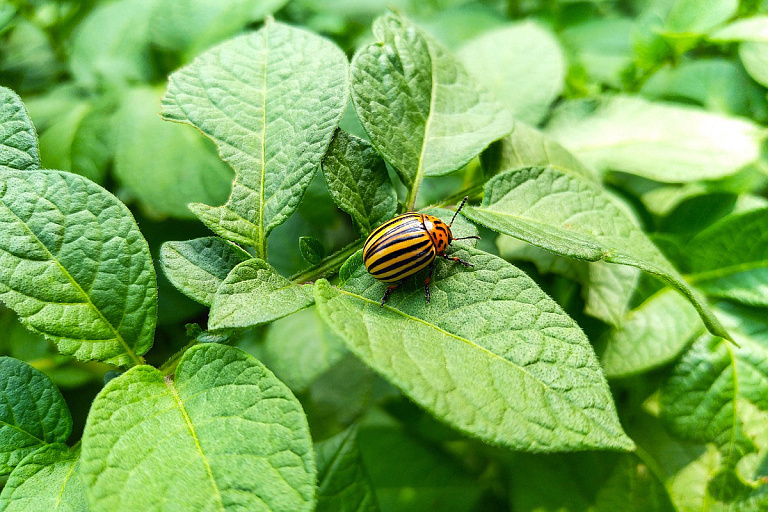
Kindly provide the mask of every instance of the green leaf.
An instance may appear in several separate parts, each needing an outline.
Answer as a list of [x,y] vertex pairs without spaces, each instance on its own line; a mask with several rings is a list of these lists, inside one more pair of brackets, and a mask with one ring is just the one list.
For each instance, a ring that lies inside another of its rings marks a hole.
[[703,34],[729,20],[737,12],[739,0],[710,0],[704,3],[698,0],[676,0],[671,7],[665,23],[665,29],[670,32],[678,34]]
[[493,175],[509,170],[534,166],[549,167],[566,172],[572,172],[586,178],[597,179],[596,173],[581,162],[559,144],[536,129],[518,122],[515,126],[511,134],[495,143],[480,156],[487,173]]
[[532,262],[541,274],[552,273],[559,274],[581,283],[582,296],[585,302],[585,313],[611,325],[620,325],[629,309],[631,300],[634,294],[640,273],[638,269],[626,266],[609,265],[603,262],[585,262],[559,256],[506,235],[501,235],[495,240],[501,256],[508,260],[523,260]]
[[316,238],[308,236],[299,237],[299,248],[303,258],[312,265],[317,265],[325,257],[326,251],[321,241]]
[[697,294],[622,208],[616,205],[608,194],[591,181],[553,169],[533,167],[509,172],[496,176],[486,184],[483,202],[480,207],[466,207],[463,211],[466,217],[487,227],[561,255],[589,261],[603,261],[633,266],[662,278],[674,286],[692,302],[710,331],[719,336],[731,339],[703,299]]
[[23,362],[9,357],[0,357],[0,388],[2,400],[0,404],[0,475],[6,475],[28,455],[44,445],[66,442],[72,430],[72,416],[60,392],[46,375]]
[[158,116],[157,107],[160,95],[158,90],[143,87],[130,90],[121,97],[121,107],[116,116],[117,136],[114,169],[116,178],[135,195],[144,206],[157,215],[165,214],[179,218],[194,217],[187,206],[193,202],[207,202],[218,204],[225,202],[232,178],[232,170],[218,158],[212,144],[187,127],[165,122]]
[[169,242],[163,243],[160,253],[160,261],[165,274],[175,287],[191,298],[205,305],[210,306],[220,285],[235,266],[251,258],[249,254],[238,246],[218,237],[206,237],[185,241]]
[[[559,34],[568,55],[568,60],[571,67],[577,66],[583,70],[591,80],[610,85],[617,88],[624,89],[623,78],[634,57],[632,45],[632,34],[636,27],[636,21],[628,18],[618,17],[605,17],[591,20],[568,27]],[[571,75],[568,82],[572,81]]]
[[689,60],[674,67],[668,65],[655,72],[642,86],[641,93],[649,99],[674,100],[684,99],[695,102],[710,111],[743,116],[753,116],[754,110],[767,111],[763,90],[752,81],[742,67],[733,60],[720,58]]
[[304,392],[316,380],[340,360],[347,352],[343,343],[319,318],[314,307],[309,307],[272,322],[267,328],[259,359],[296,393]]
[[490,94],[478,86],[456,58],[432,38],[406,19],[388,13],[374,21],[373,32],[377,42],[361,47],[354,56],[351,67],[351,92],[358,116],[375,147],[394,168],[409,190],[406,207],[413,209],[421,180],[428,176],[440,176],[459,169],[494,141],[509,133],[513,127],[512,117]]
[[6,512],[24,512],[32,510],[48,511],[85,512],[89,511],[83,486],[78,471],[78,453],[61,444],[51,444],[42,447],[23,459],[10,476],[0,495],[0,509]]
[[721,178],[732,174],[758,159],[761,144],[766,132],[750,121],[716,114],[685,106],[653,102],[630,96],[605,97],[597,102],[574,102],[556,111],[554,118],[546,131],[584,162],[600,170],[622,171],[659,181],[672,183]]
[[309,306],[313,303],[312,285],[302,285],[294,284],[280,275],[267,263],[257,258],[253,258],[237,265],[220,285],[212,302],[209,319],[209,328],[213,330],[229,328],[244,328],[267,323],[295,312]]
[[722,455],[721,463],[725,469],[733,469],[743,456],[756,449],[755,442],[759,439],[751,436],[747,428],[749,411],[753,408],[764,413],[768,412],[768,397],[764,391],[768,378],[768,324],[762,311],[753,311],[737,308],[732,308],[721,313],[733,326],[734,337],[741,344],[738,349],[716,338],[708,337],[700,338],[682,358],[662,388],[660,399],[661,418],[672,433],[684,440],[715,444]]
[[708,40],[718,42],[731,42],[736,41],[741,42],[746,41],[764,43],[768,43],[768,16],[763,15],[759,15],[744,19],[738,19],[708,34]]
[[739,301],[749,305],[760,306],[768,306],[768,209],[763,208],[742,213],[730,215],[697,234],[686,246],[684,252],[689,279],[709,295]]
[[765,53],[768,53],[768,43],[746,42],[739,45],[739,56],[745,68],[751,77],[763,86],[768,88],[768,58]]
[[15,311],[26,326],[55,342],[62,353],[84,360],[95,359],[117,365],[136,364],[152,344],[156,320],[157,300],[156,278],[148,247],[130,211],[113,195],[81,176],[57,171],[37,171],[33,173],[0,169],[0,299]]
[[164,48],[192,55],[239,32],[250,23],[258,21],[266,15],[278,11],[288,0],[239,0],[224,2],[208,0],[164,0],[154,3],[150,29],[153,42]]
[[173,380],[150,366],[139,366],[110,381],[96,398],[90,411],[83,435],[80,472],[85,483],[91,510],[121,511],[175,509],[180,510],[235,510],[296,512],[313,510],[315,496],[315,468],[309,430],[300,404],[285,386],[257,360],[237,349],[221,345],[197,345],[186,352],[177,366]]
[[117,86],[135,82],[149,82],[153,73],[150,56],[149,28],[154,0],[120,0],[97,5],[77,26],[72,37],[69,65],[72,73],[78,82],[90,87],[95,87],[100,85]]
[[634,455],[626,455],[620,459],[609,478],[597,494],[594,511],[599,512],[613,512],[619,510],[626,512],[676,512],[666,489],[649,467]]
[[397,196],[386,169],[384,162],[369,142],[342,131],[338,130],[323,160],[322,169],[330,192],[337,205],[351,216],[360,234],[367,235],[376,227],[395,215],[397,208]]
[[545,118],[553,101],[562,93],[565,83],[566,64],[564,55],[557,39],[552,32],[535,22],[526,21],[507,25],[483,34],[462,46],[458,54],[468,71],[493,92],[495,96],[513,115],[516,120],[535,125]]
[[358,444],[366,472],[374,486],[374,493],[382,511],[419,512],[430,510],[458,512],[469,512],[482,509],[478,507],[482,492],[479,482],[466,471],[459,462],[435,445],[430,445],[398,428],[385,426],[376,426],[359,429]]
[[608,378],[623,377],[644,372],[669,362],[679,355],[694,338],[703,333],[704,329],[696,311],[686,299],[669,287],[647,299],[647,300],[628,314],[620,326],[607,335],[607,345],[600,357],[604,372]]
[[240,244],[254,246],[258,257],[266,258],[266,238],[272,229],[283,222],[295,211],[325,152],[346,106],[348,93],[347,60],[339,48],[329,41],[306,31],[270,21],[258,32],[232,39],[204,53],[189,65],[170,75],[167,91],[162,101],[162,114],[165,119],[192,124],[217,144],[222,158],[234,168],[236,177],[227,205],[216,207],[198,203],[190,206],[194,213],[217,234]]
[[589,342],[575,323],[523,273],[500,258],[476,250],[454,249],[453,254],[473,263],[473,271],[442,262],[437,265],[431,303],[426,304],[422,285],[394,292],[385,308],[379,305],[384,286],[372,278],[361,266],[343,289],[335,289],[322,279],[315,285],[315,298],[321,316],[357,356],[439,419],[464,432],[491,443],[520,450],[543,451],[595,448],[631,449],[633,445],[620,429],[611,396]]
[[315,446],[318,474],[318,502],[316,510],[320,512],[377,512],[379,509],[372,485],[365,471],[357,443],[358,426],[353,426],[332,438],[322,441]]
[[36,134],[34,126],[31,121],[24,105],[18,95],[10,89],[0,86],[0,165],[17,170],[32,170],[41,168],[41,163]]

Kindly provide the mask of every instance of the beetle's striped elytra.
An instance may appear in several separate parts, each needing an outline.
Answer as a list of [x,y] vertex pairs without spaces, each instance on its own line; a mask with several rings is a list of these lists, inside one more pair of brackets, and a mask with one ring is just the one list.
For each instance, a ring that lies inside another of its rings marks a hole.
[[430,299],[429,285],[434,269],[436,255],[468,266],[472,264],[458,258],[445,256],[445,252],[453,240],[479,238],[475,236],[454,238],[450,228],[457,215],[468,199],[466,196],[448,225],[436,217],[426,214],[411,212],[400,215],[386,222],[374,230],[367,239],[363,248],[363,259],[368,272],[375,278],[386,283],[399,283],[389,285],[381,301],[382,306],[391,292],[405,279],[428,267],[429,273],[425,281],[425,296],[428,303]]

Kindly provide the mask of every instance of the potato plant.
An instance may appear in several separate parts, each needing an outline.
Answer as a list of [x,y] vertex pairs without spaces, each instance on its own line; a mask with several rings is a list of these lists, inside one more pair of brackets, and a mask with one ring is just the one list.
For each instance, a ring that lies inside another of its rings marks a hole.
[[[0,510],[492,511],[761,511],[768,507],[768,167],[763,149],[768,117],[768,5],[758,1],[497,1],[377,2],[142,0],[40,1],[0,5],[0,358]],[[449,222],[465,195],[470,199],[451,226],[456,240],[447,253],[473,264],[467,268],[438,258],[429,302],[424,297],[425,272],[405,281],[381,303],[386,286],[365,268],[362,246],[371,231],[400,213],[419,210]]]

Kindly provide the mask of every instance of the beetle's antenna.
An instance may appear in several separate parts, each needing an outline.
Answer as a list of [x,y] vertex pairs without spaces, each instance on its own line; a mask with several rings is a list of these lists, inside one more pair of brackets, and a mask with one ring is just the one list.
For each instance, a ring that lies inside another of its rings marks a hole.
[[478,236],[466,236],[464,237],[452,238],[452,241],[459,240],[471,239],[475,239],[479,240],[482,238]]
[[451,221],[448,226],[449,228],[453,225],[452,224],[460,210],[461,210],[467,201],[469,196],[465,196],[461,204],[456,211],[453,216]]

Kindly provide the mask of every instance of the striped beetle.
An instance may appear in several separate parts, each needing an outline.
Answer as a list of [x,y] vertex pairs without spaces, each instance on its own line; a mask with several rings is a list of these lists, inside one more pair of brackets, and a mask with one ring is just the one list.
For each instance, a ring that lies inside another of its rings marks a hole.
[[403,280],[429,266],[429,273],[424,283],[426,302],[430,302],[430,291],[429,284],[434,271],[436,255],[469,267],[473,265],[456,257],[449,257],[444,253],[453,240],[470,239],[480,239],[476,236],[453,238],[450,227],[469,197],[465,197],[448,225],[436,217],[426,214],[411,212],[397,216],[381,225],[368,236],[363,249],[363,259],[368,272],[375,278],[386,283],[398,283],[388,285],[381,301],[382,307],[392,290],[396,289]]

